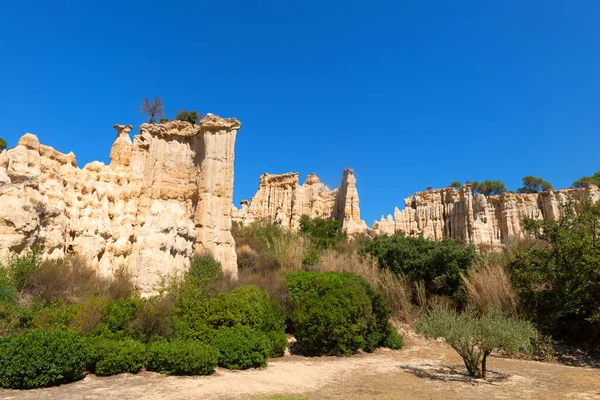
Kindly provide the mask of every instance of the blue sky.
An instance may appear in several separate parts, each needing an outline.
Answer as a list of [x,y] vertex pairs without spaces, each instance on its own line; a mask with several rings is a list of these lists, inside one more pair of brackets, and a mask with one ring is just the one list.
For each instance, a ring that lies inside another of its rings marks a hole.
[[448,185],[452,181],[499,179],[515,190],[524,175],[542,176],[558,187],[567,187],[577,178],[600,170],[598,151],[600,143],[600,2],[594,1],[278,1],[44,1],[4,1],[0,15],[0,134],[12,147],[25,131],[37,134],[42,142],[64,152],[75,151],[80,167],[92,160],[107,161],[116,123],[138,125],[144,121],[137,108],[142,97],[163,97],[169,118],[182,107],[241,119],[243,126],[236,146],[235,203],[254,194],[260,173],[301,172],[301,179],[315,171],[330,188],[338,185],[345,167],[353,167],[357,176],[362,215],[368,224],[403,204],[403,199],[416,191]]

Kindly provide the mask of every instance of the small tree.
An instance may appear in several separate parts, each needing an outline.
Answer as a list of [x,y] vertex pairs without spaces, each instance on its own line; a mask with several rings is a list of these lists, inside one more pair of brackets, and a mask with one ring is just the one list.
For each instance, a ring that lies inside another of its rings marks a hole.
[[0,138],[0,151],[1,151],[5,150],[7,146],[7,142],[4,139]]
[[432,310],[417,321],[417,332],[422,333],[427,337],[435,339],[441,337],[461,356],[469,374],[476,378],[485,378],[487,370],[487,358],[493,350],[501,349],[510,352],[516,352],[530,346],[530,341],[537,337],[537,332],[530,322],[505,316],[502,312],[495,309],[483,315],[478,315],[474,308],[469,307],[462,313],[445,310],[440,308]]
[[174,120],[178,120],[190,122],[192,124],[196,124],[198,123],[202,116],[195,110],[188,111],[184,109],[181,109],[178,113],[174,119]]
[[517,193],[523,194],[526,193],[537,193],[552,190],[553,188],[552,184],[546,181],[541,178],[539,178],[532,176],[526,176],[522,178],[523,187],[517,189]]
[[480,182],[470,182],[472,186],[472,190],[473,194],[482,194],[487,196],[492,195],[500,195],[506,192],[506,186],[502,181],[498,180],[493,181],[488,180]]
[[140,105],[140,112],[148,115],[150,123],[156,123],[158,118],[162,117],[164,114],[163,100],[157,97],[153,101],[148,98],[143,99]]
[[450,187],[452,187],[458,189],[463,185],[458,181],[454,181],[450,183]]
[[573,182],[572,186],[575,188],[584,188],[590,184],[594,184],[595,185],[600,186],[600,170],[593,175],[591,176],[585,176]]

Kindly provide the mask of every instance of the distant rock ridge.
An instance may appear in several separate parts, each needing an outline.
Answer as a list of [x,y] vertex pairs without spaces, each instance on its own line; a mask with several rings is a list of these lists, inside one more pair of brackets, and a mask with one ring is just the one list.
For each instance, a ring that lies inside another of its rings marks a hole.
[[494,196],[487,196],[480,194],[473,195],[471,185],[464,185],[458,190],[454,188],[434,189],[419,192],[405,199],[405,210],[395,209],[393,214],[374,222],[372,229],[373,234],[392,234],[399,231],[414,236],[422,234],[426,238],[434,239],[453,238],[477,245],[485,245],[497,247],[526,237],[524,218],[558,220],[562,218],[561,204],[565,204],[570,197],[577,204],[584,197],[588,196],[596,203],[600,203],[600,191],[597,186],[590,184],[587,188],[556,190],[532,194],[522,194],[506,193]]
[[24,134],[15,148],[0,153],[0,262],[30,247],[40,238],[44,238],[45,257],[59,258],[73,252],[84,256],[104,274],[109,275],[122,264],[128,267],[142,293],[150,293],[163,276],[185,268],[195,252],[210,251],[221,262],[225,271],[237,275],[235,245],[231,232],[231,208],[233,189],[234,146],[237,131],[242,126],[236,118],[225,119],[209,114],[197,126],[181,120],[160,124],[142,124],[139,133],[130,139],[131,125],[115,125],[117,136],[110,152],[110,164],[92,162],[78,169],[74,153],[64,154],[41,144],[35,135]]
[[301,215],[307,215],[312,218],[322,217],[339,219],[348,234],[353,234],[367,231],[367,225],[360,218],[359,200],[354,173],[352,169],[345,169],[340,187],[332,190],[322,183],[315,173],[309,174],[303,184],[299,184],[299,173],[272,174],[266,173],[260,176],[258,190],[251,200],[243,200],[240,205],[240,210],[233,206],[232,211],[232,221],[247,225],[259,220],[269,220],[289,230],[298,230]]

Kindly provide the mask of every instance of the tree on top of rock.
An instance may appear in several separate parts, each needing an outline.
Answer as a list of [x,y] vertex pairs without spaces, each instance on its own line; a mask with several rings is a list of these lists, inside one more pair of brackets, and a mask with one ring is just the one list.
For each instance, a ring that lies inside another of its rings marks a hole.
[[204,117],[195,110],[188,111],[184,109],[181,109],[178,113],[174,119],[175,120],[187,121],[191,123],[192,124],[196,124]]
[[600,186],[600,170],[593,175],[591,176],[585,176],[573,182],[572,186],[575,188],[584,188],[590,184],[593,184],[597,186]]
[[0,151],[2,151],[7,148],[7,143],[4,139],[0,138]]
[[473,194],[481,194],[489,196],[490,195],[500,195],[506,192],[506,186],[502,181],[498,180],[492,181],[487,180],[480,182],[469,182],[472,186],[472,190]]
[[544,192],[553,189],[552,184],[540,178],[532,176],[526,176],[522,178],[523,187],[517,189],[517,193],[523,194]]
[[140,105],[140,112],[143,114],[147,114],[149,119],[149,123],[156,123],[158,119],[164,115],[163,99],[157,97],[153,100],[151,100],[147,97],[147,98],[143,99]]

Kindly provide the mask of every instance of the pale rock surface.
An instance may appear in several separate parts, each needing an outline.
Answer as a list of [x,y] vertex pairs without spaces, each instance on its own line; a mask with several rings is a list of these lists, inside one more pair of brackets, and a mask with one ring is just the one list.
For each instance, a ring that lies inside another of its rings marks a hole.
[[258,190],[251,201],[243,200],[240,205],[240,209],[232,207],[232,220],[243,225],[248,225],[260,220],[269,220],[289,230],[297,230],[301,216],[306,215],[312,218],[322,217],[339,219],[348,234],[352,234],[368,230],[365,222],[360,219],[359,199],[353,170],[345,169],[340,188],[330,190],[314,173],[307,176],[305,183],[299,184],[299,173],[271,174],[265,173],[260,177]]
[[524,218],[558,220],[562,218],[561,205],[567,202],[568,198],[572,198],[577,206],[583,197],[589,196],[595,203],[600,203],[600,191],[597,186],[592,185],[582,189],[553,190],[536,194],[522,194],[506,193],[496,196],[472,195],[471,185],[466,185],[457,190],[455,188],[435,189],[419,192],[405,200],[405,209],[401,211],[396,207],[393,218],[390,214],[374,222],[371,233],[378,234],[392,234],[396,232],[403,232],[412,236],[422,235],[427,238],[438,240],[444,238],[453,238],[477,245],[486,245],[492,247],[497,247],[525,237]]
[[225,271],[235,276],[237,272],[235,246],[231,232],[231,208],[233,189],[233,168],[236,133],[242,125],[235,119],[225,119],[209,114],[197,126],[180,120],[161,124],[143,124],[138,135],[130,138],[131,125],[115,125],[117,136],[110,153],[110,165],[94,161],[79,170],[73,153],[63,154],[40,143],[36,136],[26,133],[15,148],[0,153],[0,260],[5,260],[13,253],[19,253],[29,248],[40,238],[44,238],[45,257],[59,258],[72,252],[84,256],[104,274],[109,275],[122,265],[126,266],[143,294],[151,294],[163,276],[185,269],[194,253],[209,251],[221,262]]

